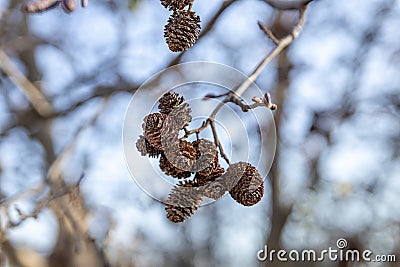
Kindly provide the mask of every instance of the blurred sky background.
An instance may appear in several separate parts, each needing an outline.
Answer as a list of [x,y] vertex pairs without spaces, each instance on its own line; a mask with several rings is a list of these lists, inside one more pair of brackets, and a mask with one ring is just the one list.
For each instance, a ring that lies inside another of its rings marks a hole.
[[[251,208],[243,207],[227,196],[212,204],[203,207],[187,222],[177,225],[170,223],[165,217],[164,206],[143,193],[133,180],[124,161],[122,138],[124,116],[134,89],[154,74],[164,69],[177,55],[169,51],[163,37],[163,27],[170,13],[157,0],[127,1],[91,1],[87,7],[68,14],[57,8],[41,14],[27,15],[21,11],[23,1],[0,0],[0,46],[25,75],[33,77],[21,55],[30,49],[38,72],[33,83],[38,84],[57,110],[65,112],[53,120],[49,127],[56,155],[76,137],[77,143],[73,153],[62,160],[63,177],[67,184],[75,183],[83,171],[86,177],[81,186],[81,193],[90,212],[87,218],[88,232],[106,251],[110,261],[126,266],[259,266],[266,264],[257,260],[256,253],[267,243],[271,229],[272,199],[271,175],[265,178],[265,196],[260,203]],[[319,0],[310,4],[307,13],[307,21],[299,37],[285,52],[290,68],[285,90],[281,91],[280,60],[276,60],[266,67],[256,82],[262,91],[268,90],[278,102],[280,112],[277,127],[279,153],[275,160],[275,172],[279,174],[279,206],[290,211],[283,227],[280,244],[284,248],[313,248],[320,250],[335,245],[338,238],[347,238],[352,246],[386,254],[400,254],[400,90],[400,1],[376,0],[339,0],[335,1]],[[257,27],[258,20],[270,26],[277,18],[276,11],[262,1],[244,0],[233,3],[221,16],[211,31],[183,56],[181,62],[208,61],[229,65],[248,75],[274,45]],[[31,130],[18,125],[16,113],[25,111],[30,105],[23,93],[1,72],[0,79],[0,197],[4,199],[40,185],[47,173],[44,148],[31,134]],[[57,239],[58,225],[56,214],[45,208],[37,219],[29,219],[19,226],[7,231],[7,236],[13,245],[20,250],[33,250],[42,257],[50,256]],[[192,8],[200,15],[204,26],[222,4],[222,0],[197,0]],[[34,201],[21,199],[14,203],[27,213],[34,208]],[[240,136],[226,142],[230,154],[240,150]],[[105,94],[90,99],[72,110],[68,108],[97,92],[103,86]],[[279,18],[286,22],[296,22],[296,12],[286,12]],[[154,105],[158,92],[148,91],[148,105]],[[100,111],[97,121],[76,135],[77,130],[88,123]],[[326,262],[315,266],[350,266]],[[140,131],[142,117],[137,117],[137,126]],[[208,114],[209,106],[200,110]],[[383,264],[370,266],[399,266]],[[11,216],[18,215],[11,208]],[[243,113],[241,119],[251,114]],[[227,117],[227,125],[232,125]]]

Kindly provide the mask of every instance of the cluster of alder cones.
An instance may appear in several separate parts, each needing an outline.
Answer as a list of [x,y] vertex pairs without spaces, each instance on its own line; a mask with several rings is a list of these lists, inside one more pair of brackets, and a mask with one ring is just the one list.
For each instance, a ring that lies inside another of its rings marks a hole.
[[[191,10],[192,5],[194,0],[161,0],[161,4],[166,8],[173,12],[164,28],[164,36],[170,50],[174,52],[179,52],[187,50],[195,44],[199,37],[201,27],[200,24],[200,18],[195,12]],[[183,9],[188,6],[187,10]]]
[[[179,134],[191,121],[191,110],[188,104],[184,102],[184,98],[176,93],[166,93],[159,100],[159,112],[150,114],[145,117],[142,125],[143,133],[136,142],[136,146],[141,155],[158,158],[160,169],[167,175],[181,180],[172,190],[166,202],[166,215],[169,220],[176,223],[185,221],[197,210],[201,203],[203,197],[219,199],[228,191],[231,197],[239,203],[245,206],[251,206],[257,203],[262,199],[264,191],[263,180],[255,167],[248,163],[240,162],[229,165],[226,171],[219,164],[218,151],[214,143],[206,139],[198,139],[192,142],[179,138]],[[193,173],[194,177],[190,178]]]

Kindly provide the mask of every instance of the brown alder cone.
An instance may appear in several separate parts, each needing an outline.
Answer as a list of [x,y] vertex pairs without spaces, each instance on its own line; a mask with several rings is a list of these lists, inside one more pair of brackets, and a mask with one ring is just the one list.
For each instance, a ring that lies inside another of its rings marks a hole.
[[161,0],[161,4],[166,8],[170,10],[179,10],[183,9],[187,6],[191,6],[193,4],[194,0]]
[[193,168],[199,175],[203,176],[207,176],[211,174],[213,170],[219,167],[218,156],[218,152],[213,142],[205,139],[199,139],[193,142],[192,141],[193,146],[196,150],[196,163]]
[[170,154],[175,153],[177,148],[179,147],[179,133],[183,128],[189,124],[192,119],[190,114],[191,110],[188,104],[186,103],[180,105],[176,108],[172,110],[166,118],[163,125],[161,132],[161,143],[166,156],[171,160]]
[[177,93],[173,93],[169,92],[165,94],[160,98],[158,107],[160,111],[160,113],[169,114],[172,110],[177,108],[181,104],[183,103],[184,99],[184,98]]
[[179,140],[179,146],[174,150],[169,150],[168,155],[162,154],[161,156],[159,165],[161,170],[166,174],[173,177],[178,179],[187,178],[191,176],[191,168],[195,161],[196,155],[196,151],[193,147],[191,143],[183,140]]
[[164,122],[166,118],[166,114],[157,113],[153,113],[148,115],[144,118],[144,122],[142,125],[143,130],[144,130],[146,140],[150,143],[150,145],[156,149],[160,150],[164,150],[163,149],[161,142],[161,135]]
[[172,190],[166,202],[166,208],[165,206],[166,213],[166,217],[172,222],[177,223],[182,222],[186,220],[191,217],[201,204],[202,194],[198,187],[196,183],[192,181],[188,181],[175,186]]
[[136,147],[139,152],[140,152],[142,156],[144,156],[148,155],[149,157],[153,157],[155,158],[162,154],[162,151],[155,148],[146,140],[144,136],[140,135],[136,143]]
[[164,36],[170,50],[174,52],[179,52],[187,50],[195,44],[199,37],[201,28],[200,23],[200,18],[195,12],[188,10],[176,10],[170,17],[164,29]]
[[223,196],[227,190],[225,179],[223,176],[224,172],[225,172],[223,168],[219,167],[218,167],[213,170],[211,174],[207,176],[203,176],[198,173],[196,174],[194,179],[198,185],[202,188],[204,196],[217,200]]
[[235,187],[238,183],[244,174],[249,164],[245,162],[237,162],[239,163],[230,164],[223,178],[225,179],[225,183],[227,187],[227,191],[229,191]]
[[263,180],[258,172],[256,168],[249,164],[248,163],[244,171],[241,175],[239,182],[229,191],[232,198],[242,205],[247,206],[251,206],[257,203],[262,199],[264,192],[264,185]]

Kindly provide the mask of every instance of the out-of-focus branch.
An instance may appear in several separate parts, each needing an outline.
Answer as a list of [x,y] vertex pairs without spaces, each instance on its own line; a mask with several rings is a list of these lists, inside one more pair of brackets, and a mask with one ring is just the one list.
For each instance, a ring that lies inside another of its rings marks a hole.
[[1,48],[0,50],[0,67],[4,72],[16,86],[20,88],[26,96],[36,111],[42,116],[46,116],[54,112],[54,110],[52,106],[43,93],[29,81],[21,71],[15,66],[11,60]]
[[314,0],[263,0],[272,7],[279,10],[298,10],[312,2]]
[[[9,219],[6,228],[12,228],[17,227],[23,223],[26,220],[30,218],[36,219],[43,210],[45,208],[49,206],[50,202],[57,199],[65,196],[69,194],[75,190],[79,187],[84,177],[83,174],[81,177],[75,185],[63,188],[62,188],[56,192],[52,193],[48,193],[48,195],[36,203],[35,208],[32,212],[28,213],[25,213],[17,206],[14,207],[19,217],[17,222],[13,222],[13,221]],[[9,210],[6,211],[9,212]]]
[[34,13],[43,12],[55,7],[59,5],[61,1],[59,0],[40,0],[36,1],[32,1],[26,4],[25,8],[26,12],[30,13]]
[[[75,10],[77,5],[75,0],[34,0],[29,2],[28,2],[25,7],[26,12],[29,13],[37,13],[44,12],[48,10],[58,6],[61,2],[63,10],[67,13],[69,13]],[[81,5],[82,7],[86,7],[88,3],[88,0],[81,0]]]
[[106,98],[118,93],[127,92],[133,93],[139,86],[135,84],[130,84],[125,82],[121,82],[121,83],[110,86],[97,86],[92,94],[91,94],[86,97],[81,98],[80,100],[72,104],[68,107],[60,111],[55,112],[49,115],[48,117],[61,117],[66,115],[89,102],[90,101],[97,98]]
[[[61,164],[64,159],[71,154],[75,147],[79,136],[85,129],[94,125],[100,115],[105,109],[107,101],[106,99],[99,110],[93,117],[89,123],[82,126],[78,129],[73,140],[66,146],[51,165],[48,170],[46,182],[30,190],[0,201],[1,207],[8,216],[9,212],[9,208],[19,199],[33,195],[39,196],[45,193],[45,196],[38,201],[37,200],[35,208],[31,213],[27,214],[23,213],[18,207],[15,207],[20,219],[16,222],[11,221],[9,215],[6,229],[7,228],[17,227],[28,218],[36,218],[42,211],[45,208],[54,200],[64,196],[79,187],[84,178],[83,174],[75,185],[67,187],[63,182],[59,181],[61,177]],[[46,189],[48,184],[50,186],[50,190]]]
[[56,159],[49,168],[47,175],[47,177],[48,181],[53,182],[57,181],[61,176],[61,164],[65,157],[69,156],[75,148],[78,141],[78,138],[81,133],[86,129],[96,124],[97,121],[100,115],[101,114],[102,114],[105,109],[108,102],[108,98],[105,98],[103,103],[100,109],[94,116],[87,124],[81,126],[76,132],[74,136],[74,139],[66,146],[58,156]]

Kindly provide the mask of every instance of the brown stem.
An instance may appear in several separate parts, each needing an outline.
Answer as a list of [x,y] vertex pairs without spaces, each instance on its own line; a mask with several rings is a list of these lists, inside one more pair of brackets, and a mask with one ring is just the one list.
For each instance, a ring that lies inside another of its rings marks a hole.
[[[271,62],[275,58],[289,45],[296,39],[305,23],[305,13],[307,6],[312,0],[305,1],[301,1],[297,2],[298,6],[295,8],[299,10],[299,20],[291,33],[279,41],[272,33],[267,34],[277,45],[258,65],[248,78],[232,92],[227,94],[225,98],[214,108],[208,119],[204,121],[201,127],[190,131],[186,129],[184,138],[186,138],[193,134],[197,135],[201,132],[208,126],[210,126],[213,134],[215,144],[218,148],[221,155],[229,165],[229,160],[224,152],[218,137],[214,121],[215,118],[218,113],[226,103],[231,102],[241,107],[244,112],[248,111],[257,107],[265,106],[273,110],[277,109],[277,105],[273,104],[269,93],[266,93],[262,99],[257,97],[253,98],[254,103],[250,105],[246,104],[244,100],[241,99],[241,95],[253,84],[267,64]],[[215,96],[211,95],[207,95],[205,99],[221,97],[222,95]],[[275,7],[276,1],[267,1],[271,6]],[[291,5],[288,9],[292,9]],[[281,9],[280,7],[276,7],[277,9]],[[259,22],[260,27],[263,26]],[[269,32],[268,28],[265,27],[265,28]]]
[[218,147],[221,157],[226,161],[229,166],[230,164],[230,163],[229,159],[225,153],[218,137],[217,131],[216,130],[215,123],[213,117],[212,119],[210,118],[209,120],[211,129],[213,134],[214,140],[215,145]]
[[258,24],[261,30],[273,41],[275,45],[279,45],[279,40],[274,34],[266,25],[259,21]]
[[54,112],[53,107],[42,92],[29,81],[25,76],[15,65],[2,49],[0,49],[0,67],[7,75],[14,84],[21,89],[28,99],[36,111],[42,116],[46,116]]

